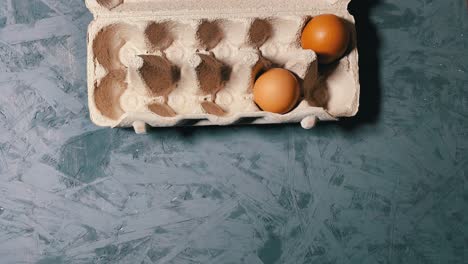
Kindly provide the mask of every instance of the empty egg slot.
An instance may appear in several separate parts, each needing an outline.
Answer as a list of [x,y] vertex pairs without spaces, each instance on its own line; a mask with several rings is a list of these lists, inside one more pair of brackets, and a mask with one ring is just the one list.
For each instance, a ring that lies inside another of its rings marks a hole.
[[273,35],[273,28],[271,23],[269,19],[257,18],[253,20],[253,21],[250,25],[250,27],[248,33],[248,43],[250,46],[258,49],[259,48]]
[[124,113],[120,105],[120,98],[121,96],[127,88],[127,84],[125,80],[126,76],[126,72],[123,70],[115,70],[108,73],[105,77],[101,79],[99,83],[95,83],[94,96],[94,101],[97,109],[106,117],[114,120],[118,120]]
[[[95,65],[95,71],[100,71],[106,74],[102,78],[95,81],[94,90],[94,101],[97,109],[104,116],[113,120],[118,120],[125,112],[120,104],[120,98],[128,87],[126,79],[127,73],[127,67],[120,58],[120,52],[125,45],[132,42],[138,42],[138,32],[136,27],[123,23],[115,24],[103,27],[96,35],[92,44],[93,53],[97,62]],[[110,1],[106,3],[112,3]]]
[[152,103],[147,106],[149,110],[158,115],[165,117],[170,117],[176,115],[175,111],[167,104],[169,94],[177,87],[177,83],[180,79],[180,69],[170,62],[165,56],[151,55],[140,55],[143,61],[142,66],[137,71],[145,85],[148,96],[153,97],[160,97],[163,101],[160,103]]
[[163,56],[153,55],[139,55],[143,60],[143,64],[138,71],[146,84],[148,93],[152,97],[157,97],[161,96],[167,99],[167,97],[173,90],[176,86],[176,82],[180,79],[180,73],[179,69]]
[[206,100],[201,103],[202,108],[209,114],[220,116],[227,114],[222,108],[215,103],[216,98],[216,94],[224,87],[225,83],[229,80],[231,72],[231,68],[225,64],[215,58],[213,54],[209,54],[211,55],[197,53],[193,59],[196,74],[200,92],[204,96],[209,96],[210,100]]
[[320,71],[319,80],[316,85],[313,98],[318,105],[326,109],[328,113],[334,116],[346,116],[353,115],[356,108],[353,104],[354,100],[349,102],[349,98],[356,96],[355,92],[347,87],[354,82],[353,74],[349,68],[349,60],[342,59],[336,63],[329,65],[324,66],[326,67],[321,66]]
[[147,44],[151,52],[158,51],[163,51],[170,47],[173,42],[175,37],[172,31],[173,25],[170,21],[165,21],[163,22],[152,22],[149,24],[147,26],[144,33]]
[[102,65],[108,71],[125,68],[125,65],[121,62],[120,57],[120,51],[124,45],[125,45],[130,41],[138,41],[137,34],[135,33],[137,29],[134,27],[127,24],[120,23],[104,27],[98,32],[93,42],[93,52],[96,59],[98,63]]
[[224,37],[224,33],[221,24],[221,20],[202,20],[198,26],[196,34],[196,38],[200,47],[206,50],[211,50],[216,47],[219,43]]
[[[259,110],[253,102],[252,97],[252,89],[257,73],[262,70],[268,67],[269,62],[263,58],[258,50],[252,49],[244,49],[231,53],[231,56],[225,57],[221,60],[224,64],[229,65],[231,72],[229,80],[227,80],[223,87],[216,95],[215,102],[219,106],[226,111],[229,116],[241,112],[255,112]],[[207,108],[206,106],[202,108]]]

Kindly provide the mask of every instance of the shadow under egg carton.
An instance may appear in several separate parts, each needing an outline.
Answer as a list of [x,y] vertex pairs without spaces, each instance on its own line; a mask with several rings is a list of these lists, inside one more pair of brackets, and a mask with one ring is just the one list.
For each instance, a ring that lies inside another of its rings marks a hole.
[[[314,9],[298,0],[280,10],[224,13],[215,8],[209,12],[204,7],[215,4],[210,0],[200,1],[198,8],[186,9],[183,16],[169,16],[165,13],[177,14],[178,8],[171,9],[159,0],[138,1],[134,0],[87,0],[87,5],[96,17],[89,27],[88,77],[89,103],[91,118],[97,125],[115,127],[134,127],[136,132],[145,133],[147,125],[157,127],[177,126],[226,125],[244,123],[254,124],[300,122],[304,128],[312,128],[318,120],[336,120],[339,116],[353,116],[358,110],[359,87],[356,42],[353,18],[346,10],[347,0],[312,1],[317,3]],[[335,13],[348,21],[352,34],[352,43],[347,54],[324,73],[319,75],[316,55],[313,51],[301,49],[300,36],[303,28],[310,18],[320,13]],[[256,78],[263,72],[273,67],[281,67],[293,72],[301,83],[302,99],[292,111],[282,115],[261,111],[253,101],[252,88]],[[259,0],[260,3],[283,3],[278,0],[268,1]],[[175,1],[182,3],[190,1]]]

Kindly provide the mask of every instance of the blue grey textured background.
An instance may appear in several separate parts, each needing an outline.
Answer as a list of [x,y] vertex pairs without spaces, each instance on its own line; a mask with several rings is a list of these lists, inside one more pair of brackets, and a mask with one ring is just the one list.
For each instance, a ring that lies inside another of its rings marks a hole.
[[87,26],[92,17],[80,0],[0,0],[0,263],[38,263],[43,264],[74,263],[243,263],[254,264],[289,263],[293,264],[324,263],[468,263],[468,13],[465,0],[355,0],[351,7],[357,19],[361,59],[362,105],[358,117],[336,123],[323,123],[311,131],[302,130],[298,125],[246,127],[156,129],[149,135],[135,135],[132,130],[98,128],[89,121],[87,109],[85,64]]

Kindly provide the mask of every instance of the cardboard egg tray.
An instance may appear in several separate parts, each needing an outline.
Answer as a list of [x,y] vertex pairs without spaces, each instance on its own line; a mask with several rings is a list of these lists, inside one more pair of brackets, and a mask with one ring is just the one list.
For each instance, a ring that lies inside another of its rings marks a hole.
[[[348,0],[227,0],[85,0],[94,17],[88,31],[88,87],[90,115],[94,123],[100,126],[117,127],[133,127],[137,133],[145,133],[148,126],[157,127],[279,123],[300,122],[304,128],[312,128],[318,120],[336,120],[340,117],[356,115],[359,103],[358,57],[356,46],[354,20],[347,10]],[[300,43],[301,30],[314,15],[332,13],[345,19],[351,31],[351,43],[346,55],[333,65],[319,66],[315,52],[302,49]],[[283,67],[295,74],[301,85],[301,100],[291,112],[281,115],[260,110],[253,100],[252,87],[257,76],[272,67]]]

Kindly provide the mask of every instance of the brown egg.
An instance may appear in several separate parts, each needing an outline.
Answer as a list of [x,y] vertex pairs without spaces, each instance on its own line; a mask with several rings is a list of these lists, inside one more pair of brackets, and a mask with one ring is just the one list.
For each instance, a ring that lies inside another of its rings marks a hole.
[[318,56],[319,63],[326,64],[333,62],[343,56],[349,44],[350,36],[345,22],[338,16],[331,14],[323,14],[315,17],[307,24],[302,33],[301,40],[301,44],[304,49],[310,49],[316,52]]
[[282,114],[289,112],[296,104],[300,95],[300,91],[299,84],[295,76],[287,70],[279,68],[273,68],[261,75],[256,81],[253,88],[254,100],[261,109],[265,111]]

